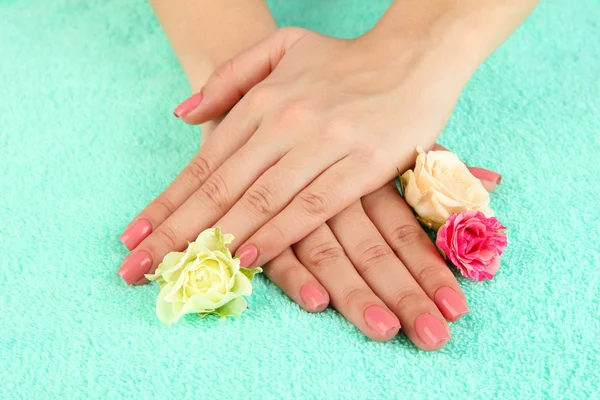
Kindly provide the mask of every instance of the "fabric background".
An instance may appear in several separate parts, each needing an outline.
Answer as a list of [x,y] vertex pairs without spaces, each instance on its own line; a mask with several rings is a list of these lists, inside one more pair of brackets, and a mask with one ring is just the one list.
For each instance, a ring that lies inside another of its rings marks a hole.
[[[240,398],[317,398],[388,399],[590,398],[599,395],[600,269],[598,245],[600,194],[600,0],[546,0],[517,32],[479,70],[468,85],[440,141],[470,163],[503,172],[504,182],[493,196],[493,207],[509,230],[509,244],[501,270],[493,282],[475,283],[460,279],[473,313],[452,326],[453,340],[439,353],[418,352],[403,336],[384,344],[369,341],[333,310],[310,316],[263,277],[259,277],[245,317],[220,323],[191,317],[170,328],[161,325],[153,312],[158,286],[126,287],[116,272],[127,250],[116,240],[130,219],[174,178],[198,149],[198,130],[172,118],[171,109],[189,95],[187,84],[159,26],[145,0],[100,0],[0,1],[0,399],[89,398],[93,399]],[[333,36],[354,37],[371,27],[389,4],[390,0],[274,0],[270,3],[280,24],[304,26]]]

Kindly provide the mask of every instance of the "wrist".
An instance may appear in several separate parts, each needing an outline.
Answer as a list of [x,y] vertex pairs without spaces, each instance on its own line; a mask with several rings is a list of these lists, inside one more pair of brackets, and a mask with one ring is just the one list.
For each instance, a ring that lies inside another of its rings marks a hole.
[[458,2],[449,0],[405,0],[394,2],[373,29],[358,40],[367,43],[382,56],[392,63],[412,55],[431,60],[442,68],[458,76],[468,79],[477,68],[519,25],[537,4],[539,0],[465,1]]
[[437,21],[434,26],[422,26],[420,21],[415,27],[405,27],[383,23],[377,25],[365,35],[357,39],[372,56],[378,58],[392,66],[415,65],[429,64],[434,70],[443,70],[449,74],[466,82],[485,58],[478,57],[476,48],[470,44],[471,40],[468,32],[461,34],[457,23],[449,21]]

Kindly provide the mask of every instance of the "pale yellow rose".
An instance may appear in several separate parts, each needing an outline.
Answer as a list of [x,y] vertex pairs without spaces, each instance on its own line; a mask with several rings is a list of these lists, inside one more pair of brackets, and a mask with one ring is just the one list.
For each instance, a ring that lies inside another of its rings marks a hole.
[[251,281],[256,273],[262,272],[262,268],[245,269],[240,267],[239,258],[234,258],[227,247],[234,239],[233,235],[228,234],[222,235],[219,228],[204,230],[195,241],[188,244],[186,252],[173,252],[166,255],[154,274],[145,275],[147,279],[158,282],[160,286],[160,293],[157,299],[156,312],[159,319],[164,323],[168,325],[178,321],[182,315],[190,313],[198,313],[202,316],[213,313],[219,315],[222,319],[229,316],[239,317],[248,306],[244,298],[252,293]]
[[487,218],[494,215],[489,206],[490,199],[489,194],[480,181],[471,174],[466,166],[454,153],[447,151],[432,151],[425,153],[421,148],[417,148],[418,154],[414,170],[408,170],[401,177],[404,188],[404,197],[407,203],[414,209],[422,223],[436,230],[444,223],[450,215],[467,210],[475,210],[483,212]]

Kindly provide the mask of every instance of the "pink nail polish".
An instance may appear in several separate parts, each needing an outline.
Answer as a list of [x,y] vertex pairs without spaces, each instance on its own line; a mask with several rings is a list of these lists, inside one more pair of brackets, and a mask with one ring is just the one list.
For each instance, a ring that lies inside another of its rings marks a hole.
[[415,320],[415,329],[420,339],[426,344],[432,348],[437,348],[447,341],[451,338],[444,325],[436,318],[430,314],[422,314]]
[[194,94],[187,99],[175,108],[174,113],[175,117],[179,118],[187,115],[199,106],[203,98],[203,93],[199,92]]
[[120,237],[119,240],[126,246],[128,250],[131,250],[138,246],[152,231],[152,226],[149,220],[144,219],[140,219],[134,223],[135,224],[130,225]]
[[436,291],[434,298],[436,304],[444,316],[449,321],[454,322],[461,318],[465,314],[469,313],[469,310],[465,303],[458,293],[457,293],[452,289],[448,287],[442,287]]
[[144,274],[147,273],[152,265],[152,258],[148,252],[143,250],[139,251],[127,258],[118,271],[118,274],[124,279],[126,283],[131,284],[136,282],[141,279]]
[[327,299],[319,289],[315,285],[311,283],[307,283],[301,287],[300,291],[300,295],[303,302],[313,311],[317,311],[323,309],[328,303]]
[[237,253],[240,259],[240,266],[244,268],[248,268],[257,260],[258,256],[258,250],[256,246],[252,244],[245,246],[242,250]]
[[502,177],[499,173],[489,170],[483,168],[473,167],[468,168],[472,175],[479,179],[494,182],[497,184],[501,184]]
[[390,313],[382,307],[373,305],[367,308],[364,313],[364,319],[369,327],[383,337],[388,337],[393,333],[391,332],[397,333],[400,327],[400,323],[396,316]]

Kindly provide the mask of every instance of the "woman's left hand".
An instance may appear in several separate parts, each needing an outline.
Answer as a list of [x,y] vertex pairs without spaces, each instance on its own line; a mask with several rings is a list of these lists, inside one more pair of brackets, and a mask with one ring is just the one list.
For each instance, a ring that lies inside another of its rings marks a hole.
[[468,69],[452,64],[450,54],[433,43],[406,39],[392,51],[385,42],[366,36],[353,40],[336,39],[298,28],[285,28],[224,64],[216,70],[201,92],[175,111],[188,123],[200,123],[214,118],[233,108],[200,150],[193,162],[189,179],[181,179],[170,192],[175,196],[193,185],[200,188],[174,211],[167,206],[177,202],[166,194],[160,199],[173,213],[136,248],[145,251],[152,258],[144,264],[152,271],[169,251],[185,247],[185,242],[210,226],[227,226],[236,239],[232,246],[242,257],[244,267],[263,265],[357,200],[389,182],[401,170],[407,169],[414,160],[416,146],[431,147],[442,130],[469,74]]

